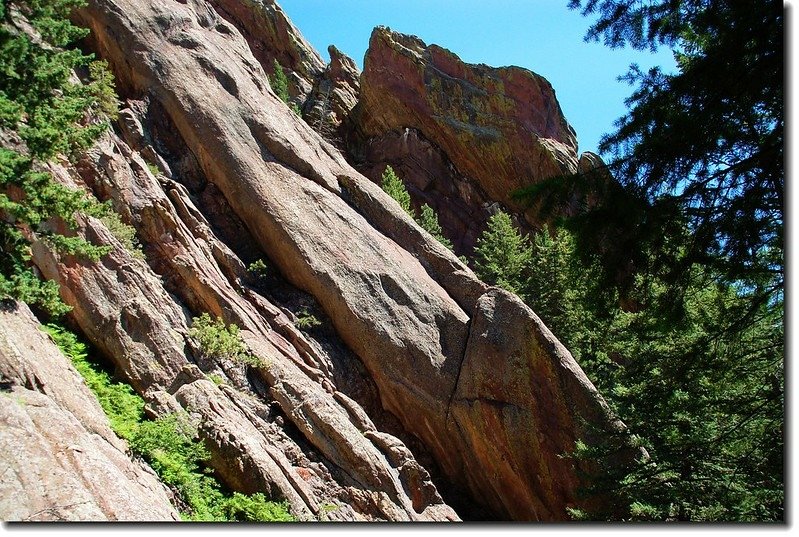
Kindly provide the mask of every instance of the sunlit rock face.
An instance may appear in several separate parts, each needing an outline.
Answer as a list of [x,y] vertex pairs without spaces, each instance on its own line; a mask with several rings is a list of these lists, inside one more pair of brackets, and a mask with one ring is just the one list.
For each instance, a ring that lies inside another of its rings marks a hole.
[[[603,400],[569,354],[532,311],[515,296],[481,282],[468,267],[421,228],[371,180],[354,168],[343,154],[275,95],[267,79],[270,61],[277,58],[305,84],[295,83],[293,98],[319,97],[323,79],[339,90],[336,115],[368,144],[395,140],[430,152],[419,168],[449,169],[463,191],[461,222],[473,204],[512,203],[506,195],[529,179],[577,169],[573,133],[562,117],[549,84],[527,70],[466,65],[442,49],[377,28],[358,91],[354,63],[339,54],[324,68],[274,2],[219,0],[91,0],[75,17],[92,32],[86,44],[114,70],[123,108],[115,127],[74,163],[52,164],[51,171],[57,182],[84,189],[109,202],[135,228],[144,256],[133,255],[99,219],[81,218],[75,233],[112,251],[97,263],[55,253],[43,240],[32,244],[32,261],[43,276],[59,283],[63,300],[73,308],[68,319],[146,400],[151,417],[182,411],[190,415],[211,454],[210,466],[228,488],[286,500],[298,519],[442,521],[481,516],[500,520],[566,520],[568,507],[579,507],[582,474],[565,455],[590,430],[616,427]],[[237,326],[256,363],[246,365],[204,355],[190,332],[192,318],[206,312]],[[298,305],[314,310],[322,327],[317,332],[299,329]],[[266,285],[247,266],[266,259],[277,283]],[[154,505],[155,512],[169,518],[174,512]],[[475,507],[456,512],[450,504],[456,503]]]
[[577,171],[577,146],[575,133],[565,119],[549,82],[529,70],[517,67],[494,67],[464,63],[453,53],[437,45],[427,45],[417,38],[379,27],[372,32],[361,78],[360,99],[351,116],[352,130],[349,140],[354,159],[370,177],[377,178],[389,162],[409,184],[412,194],[419,204],[426,202],[438,210],[444,229],[461,250],[470,251],[492,204],[499,202],[506,210],[519,214],[519,224],[534,226],[541,222],[537,212],[511,198],[511,192],[551,177]]

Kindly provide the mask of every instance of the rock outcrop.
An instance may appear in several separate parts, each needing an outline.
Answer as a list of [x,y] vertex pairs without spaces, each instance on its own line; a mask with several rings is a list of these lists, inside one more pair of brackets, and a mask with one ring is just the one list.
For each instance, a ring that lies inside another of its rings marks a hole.
[[170,503],[169,494],[150,468],[130,458],[125,442],[114,434],[99,404],[78,373],[45,333],[40,330],[39,323],[23,303],[3,302],[0,308],[0,476],[0,519],[7,521],[171,521],[181,519]]
[[[271,91],[266,77],[272,58],[280,57],[309,84],[295,83],[295,94],[317,102],[322,91],[332,96],[331,117],[337,122],[350,113],[366,143],[406,136],[417,147],[430,147],[429,162],[458,176],[459,201],[466,212],[487,200],[501,200],[517,183],[501,184],[496,172],[553,174],[577,168],[573,133],[563,119],[548,83],[526,71],[465,66],[444,50],[402,37],[406,64],[395,73],[408,79],[390,108],[416,120],[414,124],[376,110],[378,61],[398,63],[399,45],[375,44],[361,83],[371,80],[354,112],[349,112],[358,91],[354,63],[333,51],[331,65],[325,71],[274,2],[241,0],[90,0],[75,18],[92,31],[86,44],[112,67],[124,106],[115,128],[73,165],[50,166],[58,182],[85,189],[111,204],[136,230],[145,256],[129,252],[100,219],[82,218],[76,232],[94,244],[112,245],[112,252],[96,263],[56,253],[43,241],[33,243],[32,260],[43,276],[59,283],[71,320],[146,400],[151,416],[189,412],[211,453],[210,465],[229,488],[287,500],[299,519],[444,521],[460,519],[439,490],[456,491],[497,519],[564,521],[568,507],[580,507],[584,469],[563,456],[590,430],[617,427],[604,402],[570,355],[529,308],[510,293],[483,284],[458,258],[427,233],[372,181],[355,170],[340,153]],[[207,312],[237,326],[257,363],[252,366],[204,354],[190,335],[191,318]],[[299,305],[317,312],[323,324],[316,336],[297,328]],[[263,258],[278,274],[266,285],[247,266]],[[425,102],[426,85],[447,83],[434,102]],[[371,40],[397,40],[398,36],[379,28]],[[468,161],[464,153],[479,150],[489,162]],[[479,100],[485,86],[493,87],[497,99]]]
[[240,33],[246,40],[253,55],[268,75],[274,75],[274,61],[280,64],[288,78],[288,90],[293,102],[302,105],[312,91],[316,82],[325,70],[325,64],[317,52],[305,39],[275,0],[209,0],[208,7],[198,6],[200,11],[211,8],[235,26]]
[[391,164],[407,182],[416,204],[428,203],[437,210],[443,227],[459,251],[470,252],[489,212],[488,206],[497,202],[521,216],[520,223],[535,226],[541,222],[537,212],[510,198],[513,191],[550,177],[576,172],[578,159],[575,133],[564,118],[551,85],[542,77],[520,67],[491,68],[485,65],[466,64],[451,52],[436,45],[427,45],[417,38],[379,27],[373,31],[364,62],[359,101],[352,114],[348,143],[356,163],[370,177],[377,181],[386,164]]
[[317,81],[313,91],[305,107],[304,117],[309,124],[329,141],[338,144],[344,135],[341,130],[341,126],[357,103],[360,89],[360,72],[353,60],[337,49],[333,44],[327,48],[331,60]]
[[[95,346],[111,359],[147,401],[155,417],[184,410],[199,424],[199,433],[212,454],[211,466],[233,490],[264,493],[289,502],[293,513],[301,520],[325,517],[341,520],[455,520],[458,516],[443,503],[423,468],[417,476],[433,490],[420,502],[415,502],[403,491],[410,486],[388,460],[392,457],[372,443],[363,433],[378,428],[365,416],[353,417],[345,395],[338,392],[322,370],[330,368],[279,308],[243,285],[237,276],[246,274],[242,262],[215,236],[181,184],[153,175],[143,159],[116,136],[109,136],[91,150],[75,171],[53,166],[50,171],[64,184],[76,179],[127,212],[147,250],[148,257],[163,279],[118,243],[100,220],[88,219],[81,226],[81,234],[94,243],[113,245],[115,249],[99,263],[87,263],[68,256],[58,256],[42,241],[33,245],[33,259],[46,278],[59,282],[64,300],[74,308],[70,315]],[[211,313],[241,327],[248,345],[264,364],[253,371],[256,381],[249,380],[246,367],[227,360],[205,360],[188,335],[189,311]],[[300,445],[275,423],[288,421],[302,433]],[[226,381],[219,387],[208,378],[211,373]]]

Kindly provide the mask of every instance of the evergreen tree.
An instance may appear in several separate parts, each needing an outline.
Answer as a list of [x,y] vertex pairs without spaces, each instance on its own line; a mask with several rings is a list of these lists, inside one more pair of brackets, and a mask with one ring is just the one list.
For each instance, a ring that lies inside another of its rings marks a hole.
[[[703,266],[694,264],[688,287],[677,294],[669,281],[650,277],[646,285],[638,278],[635,310],[619,308],[619,294],[610,292],[595,275],[598,269],[584,266],[568,232],[549,233],[545,230],[534,236],[528,281],[528,302],[569,349],[628,428],[624,434],[597,446],[578,443],[577,456],[591,459],[606,470],[592,485],[592,491],[614,495],[616,500],[607,511],[579,514],[589,519],[624,520],[761,521],[780,520],[783,516],[783,425],[784,421],[783,326],[780,306],[762,305],[750,323],[731,331],[728,319],[740,319],[751,306],[748,296],[734,286],[721,282]],[[651,457],[623,467],[614,464],[619,446],[632,444],[644,447]]]
[[[589,272],[598,266],[595,278],[579,278],[579,271],[568,273],[577,294],[569,309],[550,316],[550,322],[629,428],[627,433],[648,450],[650,458],[623,470],[608,464],[606,477],[595,484],[597,490],[616,492],[620,501],[613,510],[590,516],[618,520],[770,521],[783,519],[784,329],[783,282],[783,20],[781,4],[773,2],[696,1],[572,0],[569,5],[598,16],[587,37],[617,47],[654,48],[660,44],[674,48],[678,67],[676,74],[632,67],[625,80],[637,87],[628,102],[631,111],[617,122],[617,130],[604,138],[599,149],[612,157],[608,169],[576,176],[556,178],[517,194],[551,206],[582,196],[586,211],[566,221],[575,238],[574,256]],[[578,452],[597,461],[612,460],[618,441],[598,448],[581,445]]]
[[276,58],[273,62],[273,75],[270,79],[270,85],[275,93],[283,102],[287,104],[292,111],[298,116],[302,117],[302,112],[300,108],[296,103],[292,102],[288,87],[288,79],[282,66],[278,62]]
[[577,257],[575,242],[571,233],[564,228],[556,228],[552,234],[546,226],[534,236],[531,246],[529,269],[523,294],[527,297],[527,303],[538,315],[583,366],[593,372],[599,371],[591,366],[598,360],[608,358],[600,350],[607,335],[607,326],[613,311],[613,304],[618,295],[597,284],[598,266],[584,266]]
[[387,165],[382,175],[381,187],[390,196],[399,203],[401,208],[416,221],[419,225],[450,250],[453,250],[453,245],[444,235],[436,213],[429,205],[424,204],[421,209],[421,215],[417,217],[411,205],[411,198],[402,180],[396,173],[390,165]]
[[288,104],[290,101],[290,96],[288,88],[288,80],[282,67],[278,61],[274,58],[273,65],[273,74],[270,80],[270,85],[277,96],[284,102]]
[[415,217],[414,213],[411,206],[411,199],[409,194],[402,181],[390,165],[387,165],[382,175],[382,180],[381,185],[383,190],[398,203],[403,210],[412,217]]
[[[693,262],[713,267],[720,277],[752,287],[754,302],[767,301],[782,293],[784,274],[783,250],[784,232],[784,101],[783,4],[772,1],[750,3],[727,0],[658,1],[643,3],[632,0],[571,0],[570,6],[599,17],[588,33],[588,39],[603,40],[612,47],[628,45],[641,49],[667,45],[675,51],[678,71],[667,74],[656,68],[644,73],[634,65],[624,79],[636,87],[628,102],[629,112],[617,122],[617,130],[603,138],[599,150],[612,156],[610,168],[614,176],[634,198],[645,200],[649,206],[625,227],[637,230],[637,243],[648,249],[664,244],[675,230],[681,248],[668,256],[642,255],[632,239],[620,247],[652,262],[652,267],[674,277],[686,276]],[[682,222],[690,238],[686,241],[681,228],[668,224],[672,221]]]
[[[30,265],[29,243],[36,238],[44,239],[61,251],[98,259],[107,249],[93,246],[76,237],[68,237],[52,232],[46,224],[55,217],[74,227],[76,213],[100,215],[108,211],[92,198],[54,183],[41,165],[57,154],[72,156],[84,149],[108,127],[104,117],[115,116],[117,104],[110,76],[104,65],[68,46],[88,32],[71,24],[68,18],[71,9],[83,3],[78,0],[19,0],[0,4],[0,73],[0,129],[4,130],[0,152],[0,260],[0,298],[14,297],[55,314],[63,313],[67,308],[60,302],[56,283],[39,281]],[[34,36],[20,24],[16,12],[26,18],[38,34]],[[76,71],[88,73],[88,83],[76,83],[70,79]]]
[[[624,469],[611,471],[594,486],[599,490],[617,492],[619,500],[615,511],[592,515],[617,520],[769,521],[783,519],[784,484],[782,478],[784,386],[782,355],[783,321],[765,306],[757,315],[757,321],[741,331],[726,330],[729,317],[740,316],[739,309],[748,307],[748,301],[739,297],[733,288],[715,283],[696,268],[695,283],[679,304],[685,313],[679,322],[662,313],[663,307],[673,307],[674,295],[664,283],[648,286],[647,307],[637,312],[618,311],[606,322],[605,337],[594,350],[583,349],[584,365],[637,440],[648,452],[651,458]],[[586,454],[599,459],[614,457],[616,442]]]
[[518,295],[523,300],[527,299],[526,291],[528,274],[532,255],[529,239],[521,234],[514,226],[509,215],[503,211],[499,211],[490,217],[487,222],[487,226],[478,239],[474,254],[474,263],[477,274],[486,282],[500,287]]
[[453,251],[453,244],[444,236],[443,231],[439,223],[437,214],[435,212],[428,204],[423,204],[421,208],[421,213],[418,221],[419,225],[439,241],[443,245]]

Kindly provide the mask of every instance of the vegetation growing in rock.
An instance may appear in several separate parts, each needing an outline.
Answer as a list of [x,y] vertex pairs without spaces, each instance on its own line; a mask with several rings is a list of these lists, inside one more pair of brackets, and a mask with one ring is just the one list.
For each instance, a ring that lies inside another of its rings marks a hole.
[[273,74],[270,78],[270,85],[275,93],[283,102],[287,103],[290,101],[290,97],[288,89],[288,81],[284,71],[279,62],[275,59],[273,62]]
[[689,283],[679,290],[667,281],[651,275],[638,277],[635,294],[623,297],[617,289],[606,287],[598,263],[586,265],[571,232],[542,230],[530,242],[520,236],[506,216],[495,215],[479,241],[477,268],[482,278],[501,285],[523,297],[568,348],[629,428],[621,438],[590,447],[580,442],[574,456],[600,461],[612,460],[619,446],[631,443],[645,447],[651,457],[624,469],[607,463],[606,472],[593,483],[592,490],[602,493],[614,492],[619,500],[608,511],[572,514],[586,519],[744,521],[771,520],[782,518],[784,495],[782,473],[784,378],[782,367],[784,330],[781,304],[762,304],[747,325],[730,327],[730,319],[740,319],[751,305],[749,296],[734,286],[722,282],[704,266],[694,265]]
[[306,309],[302,309],[297,315],[296,326],[301,329],[307,330],[321,325],[321,321],[317,317],[311,313]]
[[175,491],[187,508],[180,514],[188,521],[293,521],[286,504],[268,501],[263,494],[244,495],[238,492],[226,493],[204,466],[210,455],[202,442],[196,439],[196,430],[191,424],[187,415],[172,414],[153,420],[146,420],[144,414],[144,400],[127,384],[115,380],[89,357],[86,346],[72,333],[57,325],[49,325],[44,328],[73,364],[97,398],[107,416],[115,433],[127,441],[132,452],[144,458],[156,472],[161,480]]
[[424,204],[421,208],[421,215],[417,217],[411,205],[411,200],[410,195],[401,179],[390,165],[387,165],[381,177],[381,187],[386,193],[399,203],[401,208],[408,214],[424,229],[450,250],[453,250],[453,245],[444,235],[436,213],[428,204]]
[[[57,155],[72,156],[92,143],[107,127],[106,117],[116,117],[117,107],[111,76],[102,62],[92,62],[92,58],[69,46],[89,32],[70,24],[68,12],[81,3],[77,0],[28,0],[3,3],[0,7],[0,70],[4,73],[0,80],[0,127],[3,131],[0,152],[0,222],[0,297],[15,297],[55,315],[61,314],[69,309],[58,298],[57,283],[40,281],[30,267],[29,243],[38,238],[46,239],[54,247],[62,251],[96,260],[108,250],[88,244],[78,237],[66,237],[55,232],[48,225],[52,218],[57,218],[74,228],[76,214],[102,214],[103,210],[94,199],[55,183],[41,165]],[[88,72],[87,83],[75,83],[71,78],[75,72]],[[32,35],[19,20],[20,14],[30,22],[38,35]]]
[[253,274],[259,276],[263,277],[269,275],[273,268],[262,259],[258,259],[248,265],[247,270]]
[[226,359],[250,365],[254,367],[259,367],[263,365],[262,361],[257,357],[251,354],[241,339],[239,327],[233,324],[228,325],[220,318],[212,319],[209,314],[205,313],[193,319],[189,334],[199,342],[201,350],[207,357]]
[[509,215],[503,211],[499,211],[490,217],[487,223],[487,227],[478,239],[474,254],[474,263],[476,272],[487,282],[496,285],[525,298],[527,290],[526,280],[529,276],[531,258],[530,241],[515,228]]
[[391,166],[387,165],[381,176],[381,187],[389,196],[397,202],[404,211],[412,217],[415,217],[411,204],[411,199],[409,194],[402,181]]
[[417,221],[419,225],[439,241],[443,245],[453,251],[453,244],[443,235],[443,230],[439,222],[438,217],[434,210],[427,204],[423,204],[421,208],[421,212]]
[[283,102],[287,104],[296,115],[301,116],[301,111],[297,105],[291,102],[291,98],[288,88],[288,81],[283,68],[277,60],[276,58],[273,62],[273,74],[270,78],[270,85],[275,93]]
[[108,211],[100,218],[107,228],[114,236],[133,257],[142,260],[146,258],[136,235],[136,231],[134,227],[124,223],[121,219],[118,213],[115,212],[109,207]]

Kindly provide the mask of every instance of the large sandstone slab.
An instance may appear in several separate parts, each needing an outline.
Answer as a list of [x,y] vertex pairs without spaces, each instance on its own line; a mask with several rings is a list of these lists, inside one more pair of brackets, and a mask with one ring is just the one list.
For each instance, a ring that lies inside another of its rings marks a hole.
[[386,164],[392,164],[406,181],[415,201],[431,205],[438,213],[443,227],[459,251],[470,252],[494,203],[522,217],[519,223],[526,227],[540,224],[541,220],[536,211],[513,199],[511,194],[516,190],[551,177],[576,172],[578,163],[576,135],[564,117],[551,84],[539,75],[520,67],[492,67],[464,62],[451,52],[435,44],[427,45],[416,37],[377,27],[371,35],[360,83],[359,102],[350,114],[348,143],[355,160],[372,179],[378,180]]

